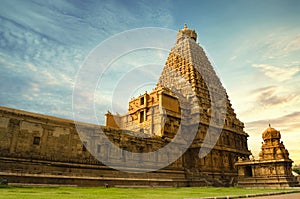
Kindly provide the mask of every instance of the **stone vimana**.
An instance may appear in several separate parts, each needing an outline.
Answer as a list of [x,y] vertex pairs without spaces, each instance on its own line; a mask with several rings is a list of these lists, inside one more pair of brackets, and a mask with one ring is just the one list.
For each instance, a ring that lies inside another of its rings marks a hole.
[[[236,116],[225,90],[215,72],[203,49],[197,42],[197,33],[185,25],[183,29],[179,29],[175,43],[170,52],[156,86],[150,93],[145,93],[136,98],[130,100],[127,114],[121,115],[107,112],[105,126],[76,122],[69,120],[2,107],[0,109],[0,151],[1,157],[0,178],[5,179],[10,183],[67,184],[83,186],[171,186],[175,187],[186,186],[232,186],[236,184],[238,179],[238,171],[235,165],[239,159],[249,160],[251,153],[248,149],[247,142],[248,134],[244,132],[244,125]],[[172,157],[172,151],[164,153],[153,153],[149,156],[137,155],[158,151],[172,143],[176,152],[182,150],[183,154],[179,157]],[[169,159],[171,164],[157,170],[150,169]],[[117,148],[109,148],[105,138],[109,139]],[[192,137],[191,142],[186,149],[182,146]],[[130,151],[139,157],[138,163],[135,156],[123,151]],[[106,160],[111,164],[106,167]],[[98,133],[100,128],[104,133]]]
[[292,172],[292,163],[293,161],[289,158],[289,154],[282,141],[280,141],[281,137],[280,132],[270,126],[262,133],[262,137],[264,141],[262,144],[261,151],[259,154],[259,160],[255,160],[254,158],[249,159],[245,159],[239,158],[239,160],[236,164],[238,171],[239,176],[238,185],[241,187],[290,187],[299,186],[299,183],[293,175]]

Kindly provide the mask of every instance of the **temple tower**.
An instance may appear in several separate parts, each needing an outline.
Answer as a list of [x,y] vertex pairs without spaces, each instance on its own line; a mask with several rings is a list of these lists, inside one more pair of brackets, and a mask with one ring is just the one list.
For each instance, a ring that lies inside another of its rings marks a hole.
[[280,141],[281,137],[280,131],[278,131],[269,125],[269,128],[268,128],[263,132],[262,137],[264,141],[262,144],[261,151],[259,154],[259,159],[262,160],[276,160],[283,159],[290,160],[289,158],[289,154],[283,143],[284,142]]
[[[251,153],[248,151],[247,140],[248,134],[243,131],[244,125],[237,117],[224,88],[204,50],[197,42],[197,31],[190,29],[185,24],[183,29],[178,30],[176,41],[169,53],[156,87],[150,93],[146,93],[136,98],[132,99],[129,103],[128,113],[122,116],[109,113],[106,116],[106,125],[111,127],[136,131],[151,135],[159,136],[165,139],[172,140],[178,131],[178,129],[184,129],[186,136],[191,132],[193,127],[198,126],[196,130],[196,135],[190,147],[183,156],[181,165],[185,168],[187,177],[196,181],[204,177],[220,184],[233,184],[237,175],[234,165],[239,156],[247,159]],[[200,149],[208,152],[203,157],[199,156]],[[192,104],[189,111],[185,105]],[[223,106],[218,105],[218,101],[223,101]],[[179,103],[182,99],[188,103]]]
[[293,161],[289,158],[289,154],[282,141],[280,141],[281,137],[280,131],[273,128],[269,124],[269,127],[262,133],[262,137],[264,141],[262,144],[261,151],[259,154],[259,160],[251,159],[252,160],[241,159],[235,164],[238,169],[238,186],[243,187],[288,187],[299,186],[298,182],[292,173],[292,163]]
[[[224,128],[230,129],[232,132],[240,134],[247,137],[248,135],[243,131],[244,125],[236,116],[225,90],[212,65],[201,46],[196,42],[197,38],[197,33],[193,30],[189,29],[185,24],[184,28],[178,31],[176,43],[170,52],[160,77],[158,81],[158,85],[162,85],[164,87],[173,87],[175,83],[178,90],[183,90],[186,85],[185,83],[180,84],[174,81],[175,78],[171,78],[178,73],[189,82],[199,101],[202,121],[200,122],[208,124],[208,122],[211,118],[211,106],[214,106],[210,96],[218,96],[220,92],[225,94],[226,102],[226,107],[227,111],[224,123]],[[212,82],[210,91],[208,88],[207,82]]]

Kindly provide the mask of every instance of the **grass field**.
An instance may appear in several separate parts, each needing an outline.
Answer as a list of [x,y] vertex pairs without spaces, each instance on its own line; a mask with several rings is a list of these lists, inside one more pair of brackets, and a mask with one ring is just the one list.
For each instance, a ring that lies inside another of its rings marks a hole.
[[195,198],[213,196],[220,196],[239,195],[270,192],[283,191],[278,189],[254,189],[232,188],[215,188],[211,187],[183,188],[115,188],[93,187],[86,188],[82,187],[16,187],[11,186],[0,188],[0,198],[7,199],[13,198],[24,199],[40,198],[42,199],[55,198],[61,199],[68,198],[101,199],[131,199],[135,198],[144,199],[172,199]]

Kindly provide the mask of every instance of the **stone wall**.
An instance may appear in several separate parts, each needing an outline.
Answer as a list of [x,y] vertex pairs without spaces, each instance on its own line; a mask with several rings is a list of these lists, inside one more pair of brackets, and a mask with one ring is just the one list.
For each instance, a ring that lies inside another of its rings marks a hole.
[[[0,175],[3,178],[8,178],[9,182],[30,183],[76,184],[82,186],[99,185],[103,185],[108,182],[112,185],[142,185],[161,186],[165,185],[170,186],[187,186],[187,182],[180,158],[167,168],[155,172],[147,173],[128,173],[115,170],[104,165],[92,156],[83,144],[78,134],[73,121],[2,107],[0,107],[0,157],[1,161],[0,170]],[[164,140],[156,138],[151,139],[139,138],[133,138],[128,134],[123,131],[105,127],[103,128],[106,134],[110,139],[117,143],[117,140],[128,140],[121,145],[133,151],[145,152],[147,150],[155,150],[165,144]],[[97,130],[100,126],[89,124],[80,124],[90,133]],[[108,159],[111,154],[107,154]],[[114,153],[113,150],[108,153]]]
[[270,187],[274,188],[299,186],[299,184],[294,176],[292,175],[291,170],[292,161],[285,159],[280,160],[258,161],[253,160],[251,161],[242,161],[235,164],[238,166],[238,187]]
[[[192,147],[186,151],[184,155],[167,167],[154,172],[142,173],[130,173],[118,171],[107,167],[92,156],[83,144],[77,132],[75,125],[73,121],[2,107],[0,109],[0,155],[1,162],[0,171],[0,176],[8,178],[9,182],[30,183],[76,184],[81,186],[102,185],[108,182],[112,185],[132,185],[167,186],[199,186],[219,184],[228,185],[230,179],[236,177],[237,173],[232,167],[237,152],[231,150],[222,148],[222,144],[218,145],[206,158],[198,158],[199,146]],[[168,138],[164,139],[160,137],[145,138],[141,137],[134,137],[129,131],[119,130],[107,127],[102,127],[108,137],[118,146],[134,152],[145,152],[154,151],[162,147],[170,141]],[[81,124],[90,135],[100,127],[99,126],[90,124]],[[125,164],[130,164],[130,157],[125,157]],[[91,144],[88,138],[85,140],[87,144]],[[152,164],[144,159],[145,164]],[[178,126],[166,127],[174,129]],[[111,154],[107,154],[107,158],[110,158]],[[134,172],[134,164],[132,168]],[[108,153],[115,153],[111,151]]]
[[75,128],[73,121],[25,112],[17,110],[1,107],[0,113],[1,123],[0,130],[1,132],[0,147],[1,156],[6,157],[27,158],[48,160],[53,161],[59,160],[60,161],[81,163],[93,160],[89,153],[83,150],[83,146]]

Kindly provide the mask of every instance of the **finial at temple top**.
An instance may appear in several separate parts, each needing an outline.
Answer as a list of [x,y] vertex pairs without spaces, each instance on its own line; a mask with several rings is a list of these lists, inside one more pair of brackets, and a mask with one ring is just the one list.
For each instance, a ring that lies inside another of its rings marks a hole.
[[177,36],[177,41],[182,39],[182,35],[183,35],[187,36],[191,38],[195,41],[197,40],[197,33],[195,32],[196,31],[189,28],[188,27],[186,23],[184,23],[184,25],[183,29],[179,30]]

